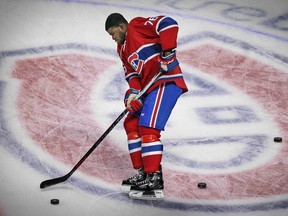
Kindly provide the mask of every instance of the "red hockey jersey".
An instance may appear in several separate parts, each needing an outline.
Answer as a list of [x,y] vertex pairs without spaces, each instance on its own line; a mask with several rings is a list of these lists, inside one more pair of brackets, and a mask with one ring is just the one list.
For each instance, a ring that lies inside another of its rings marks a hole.
[[[164,16],[158,16],[156,17],[151,17],[145,18],[141,17],[137,17],[131,20],[129,24],[124,44],[118,44],[117,51],[122,61],[126,80],[128,83],[130,88],[141,90],[152,78],[155,74],[159,72],[160,68],[158,61],[159,54],[163,51],[176,48],[177,46],[178,23],[172,18]],[[174,70],[163,74],[155,84],[149,89],[147,93],[151,91],[160,84],[166,82],[174,82],[185,92],[188,90],[184,80],[180,66],[177,66]]]

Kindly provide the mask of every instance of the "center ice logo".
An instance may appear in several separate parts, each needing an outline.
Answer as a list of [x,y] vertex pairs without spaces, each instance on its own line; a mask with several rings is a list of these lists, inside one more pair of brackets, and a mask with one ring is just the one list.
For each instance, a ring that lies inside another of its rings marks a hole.
[[[287,129],[281,117],[286,107],[281,98],[288,98],[282,88],[273,88],[277,86],[285,86],[284,82],[286,75],[282,72],[263,63],[218,47],[217,45],[203,45],[196,47],[188,47],[179,50],[178,54],[190,91],[182,97],[163,134],[163,142],[165,147],[163,160],[165,180],[165,191],[167,199],[160,207],[182,209],[199,208],[192,200],[199,199],[224,201],[227,206],[227,193],[232,202],[228,209],[236,209],[240,206],[232,204],[234,200],[248,200],[258,194],[258,199],[283,194],[283,188],[277,186],[286,182],[287,178],[278,178],[285,169],[282,159],[286,147],[272,142],[273,136]],[[127,86],[121,76],[122,71],[110,66],[117,64],[118,59],[98,57],[90,57],[78,54],[58,54],[44,57],[25,59],[16,61],[12,76],[20,82],[16,105],[19,113],[19,119],[23,128],[36,145],[55,159],[55,164],[51,164],[52,168],[62,164],[72,167],[93,144],[107,127],[123,109],[122,98]],[[74,185],[81,187],[85,184],[90,187],[84,187],[87,192],[99,194],[109,190],[117,191],[121,180],[130,175],[129,171],[131,166],[128,156],[123,129],[121,123],[110,136],[106,138],[79,170],[95,179],[92,183],[85,179],[74,180]],[[208,189],[199,191],[197,183],[205,179]],[[262,118],[259,112],[274,117],[268,121]],[[275,99],[277,110],[271,107],[271,97]],[[210,205],[211,209],[216,209],[222,205]],[[278,74],[272,80],[270,73]],[[114,196],[122,201],[124,196]],[[265,182],[253,181],[265,178]],[[254,208],[264,208],[264,204],[259,206]],[[61,172],[68,172],[61,167]],[[278,185],[273,184],[277,178]],[[175,185],[176,179],[178,184],[176,190]],[[50,175],[56,175],[51,171]],[[51,170],[46,168],[47,173]]]

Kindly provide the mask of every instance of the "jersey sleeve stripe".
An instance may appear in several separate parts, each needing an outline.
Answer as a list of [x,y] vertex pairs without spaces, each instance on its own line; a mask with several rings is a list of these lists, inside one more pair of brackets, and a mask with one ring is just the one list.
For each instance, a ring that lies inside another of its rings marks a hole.
[[183,78],[183,74],[172,74],[170,75],[163,75],[158,79],[159,81],[162,80],[168,80],[172,79]]
[[137,72],[133,72],[128,74],[125,76],[126,81],[129,83],[130,80],[135,77],[139,78],[140,77],[138,73]]

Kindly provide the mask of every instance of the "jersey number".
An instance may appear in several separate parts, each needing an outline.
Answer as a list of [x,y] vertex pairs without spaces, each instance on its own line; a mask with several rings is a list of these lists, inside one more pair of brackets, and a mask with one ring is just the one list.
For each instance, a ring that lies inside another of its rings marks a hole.
[[147,21],[143,24],[145,25],[149,24],[153,26],[153,21],[154,21],[159,17],[151,17],[147,20],[149,21]]

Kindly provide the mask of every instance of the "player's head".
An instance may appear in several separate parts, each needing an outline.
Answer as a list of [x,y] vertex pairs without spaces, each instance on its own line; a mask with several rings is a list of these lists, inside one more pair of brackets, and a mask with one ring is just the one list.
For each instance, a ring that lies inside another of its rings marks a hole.
[[117,13],[111,13],[107,18],[105,24],[105,30],[109,33],[107,34],[111,35],[113,40],[119,44],[123,44],[125,41],[125,37],[126,35],[128,22],[127,21],[121,14]]

